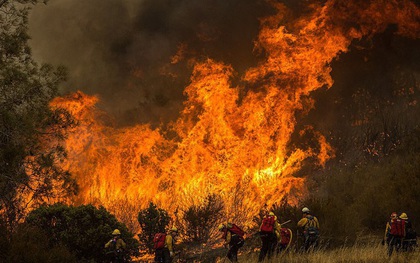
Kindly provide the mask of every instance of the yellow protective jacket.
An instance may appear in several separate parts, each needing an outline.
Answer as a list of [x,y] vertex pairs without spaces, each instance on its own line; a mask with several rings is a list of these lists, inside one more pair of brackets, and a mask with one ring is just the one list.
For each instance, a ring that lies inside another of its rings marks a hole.
[[169,248],[167,249],[171,252],[174,252],[174,241],[172,235],[168,234],[167,233],[165,240],[165,248]]
[[232,236],[231,232],[229,231],[227,231],[225,237],[225,241],[224,245],[228,245],[230,243]]
[[[307,229],[307,225],[309,220],[308,217],[312,216],[310,215],[308,215],[304,217],[297,223],[297,227],[301,229],[305,230]],[[319,230],[320,226],[319,228],[319,223],[317,218],[315,217],[313,217],[313,219],[315,223],[314,227],[315,227]]]
[[276,221],[275,224],[274,229],[275,227],[275,232],[277,239],[277,240],[281,240],[281,224]]
[[384,240],[387,240],[388,236],[389,236],[390,230],[391,227],[389,222],[387,222],[385,231]]
[[115,250],[125,249],[126,248],[126,244],[123,240],[122,238],[118,237],[116,238],[114,238],[109,241],[105,244],[105,248],[111,248],[111,244],[112,246],[114,241],[115,243]]
[[[281,239],[281,225],[277,220],[277,216],[274,216],[275,221],[274,226],[274,232],[278,240]],[[263,224],[261,224],[259,229],[261,232],[261,228]],[[264,216],[265,219],[268,216]]]

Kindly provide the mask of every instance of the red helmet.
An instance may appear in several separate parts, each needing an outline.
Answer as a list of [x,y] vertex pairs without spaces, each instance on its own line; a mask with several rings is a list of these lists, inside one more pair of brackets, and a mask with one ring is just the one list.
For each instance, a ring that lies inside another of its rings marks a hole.
[[392,212],[391,214],[391,218],[395,218],[399,215],[395,212]]

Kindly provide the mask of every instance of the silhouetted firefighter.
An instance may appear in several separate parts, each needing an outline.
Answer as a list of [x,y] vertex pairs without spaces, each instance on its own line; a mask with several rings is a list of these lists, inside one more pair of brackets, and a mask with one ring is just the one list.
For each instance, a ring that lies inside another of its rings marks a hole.
[[219,227],[219,231],[223,232],[224,245],[226,247],[228,247],[227,258],[232,262],[236,262],[238,261],[237,257],[238,251],[244,244],[244,231],[236,225],[232,223],[229,223],[225,224],[221,224]]
[[277,218],[273,212],[269,212],[269,214],[264,217],[261,224],[260,229],[260,237],[262,242],[262,246],[260,252],[258,261],[261,262],[265,259],[265,257],[271,258],[275,250],[277,243],[277,239],[280,235],[281,225],[277,222]]
[[417,245],[417,234],[415,230],[412,225],[412,223],[409,219],[406,213],[403,212],[400,216],[400,219],[405,221],[405,235],[402,242],[402,250],[405,251],[413,251]]
[[125,252],[126,244],[122,238],[121,237],[121,233],[119,229],[115,229],[112,233],[113,238],[110,241],[105,244],[105,249],[109,250],[108,251],[107,254],[110,261],[114,263],[121,263],[126,262],[125,255],[126,257]]
[[174,226],[169,232],[169,234],[161,233],[156,233],[153,240],[154,244],[155,254],[155,262],[164,263],[170,263],[175,255],[174,251],[174,247],[175,237],[176,237],[178,233],[178,229]]

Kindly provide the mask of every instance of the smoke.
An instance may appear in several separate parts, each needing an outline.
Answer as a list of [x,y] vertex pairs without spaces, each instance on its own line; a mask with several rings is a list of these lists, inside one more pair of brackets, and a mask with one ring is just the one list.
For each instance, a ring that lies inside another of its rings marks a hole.
[[[62,89],[64,93],[80,90],[88,94],[98,94],[101,100],[101,107],[119,118],[121,124],[144,122],[155,124],[176,119],[184,99],[183,90],[187,86],[192,68],[190,63],[194,60],[209,57],[232,65],[240,73],[256,63],[256,57],[253,53],[254,43],[259,27],[259,18],[272,12],[265,1],[245,0],[205,0],[201,1],[189,0],[105,0],[54,0],[45,5],[38,4],[31,12],[30,23],[31,44],[35,58],[39,61],[56,65],[65,65],[69,70],[69,79]],[[296,3],[306,1],[289,1],[291,7],[297,7]]]
[[[69,70],[69,80],[63,87],[64,93],[80,90],[88,94],[97,94],[100,98],[100,107],[113,115],[120,125],[139,123],[149,123],[154,126],[176,120],[185,100],[184,90],[190,81],[193,63],[208,57],[231,65],[240,77],[248,69],[255,66],[259,60],[259,54],[254,51],[254,44],[260,28],[260,19],[275,12],[268,1],[260,0],[111,0],[107,1],[95,0],[52,0],[46,5],[36,5],[32,12],[30,20],[33,54],[37,60],[55,65],[64,64]],[[333,64],[332,74],[335,84],[329,92],[317,92],[317,104],[309,116],[308,123],[323,121],[330,131],[334,125],[341,122],[339,111],[349,111],[346,107],[355,92],[362,88],[370,89],[380,99],[393,91],[392,79],[398,71],[414,76],[413,85],[418,82],[420,69],[418,64],[419,50],[418,39],[407,40],[389,29],[374,39],[364,39],[353,41],[348,53],[340,56]],[[311,4],[326,2],[322,0],[283,0],[270,2],[284,3],[288,10],[288,21],[297,18],[310,9]],[[357,23],[350,13],[345,17],[336,18],[350,21],[349,28]],[[365,1],[354,1],[354,5],[361,5]],[[329,116],[329,125],[324,116]],[[333,101],[343,101],[339,105]]]

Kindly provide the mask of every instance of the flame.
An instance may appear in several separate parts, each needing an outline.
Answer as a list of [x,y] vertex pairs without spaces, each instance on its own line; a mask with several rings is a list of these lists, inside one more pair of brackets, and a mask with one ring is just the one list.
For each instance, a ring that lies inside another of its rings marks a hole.
[[68,152],[68,161],[65,166],[77,179],[82,189],[74,202],[99,204],[116,209],[112,204],[122,200],[142,208],[152,201],[171,212],[179,208],[184,209],[192,205],[199,205],[210,194],[217,194],[223,198],[228,216],[245,218],[243,224],[250,224],[254,215],[265,205],[270,206],[292,193],[304,193],[304,177],[295,177],[304,161],[310,157],[317,160],[318,165],[323,166],[327,160],[334,156],[333,150],[323,135],[308,127],[301,134],[311,131],[317,140],[317,146],[302,149],[293,147],[292,138],[297,126],[296,112],[307,112],[315,105],[309,96],[312,91],[333,85],[330,63],[341,53],[346,52],[352,40],[383,31],[391,22],[399,25],[397,33],[412,37],[419,37],[419,9],[409,1],[328,1],[322,5],[313,5],[304,17],[286,21],[287,9],[279,3],[272,3],[278,14],[261,20],[261,29],[256,44],[256,50],[264,54],[265,59],[245,73],[242,79],[243,86],[233,86],[231,80],[237,74],[231,66],[210,59],[195,64],[190,85],[184,90],[188,98],[178,120],[170,125],[170,130],[154,129],[147,124],[140,124],[132,127],[114,128],[107,123],[106,115],[95,108],[98,98],[78,92],[67,97],[54,99],[52,107],[67,108],[81,125],[69,131],[65,146]]

